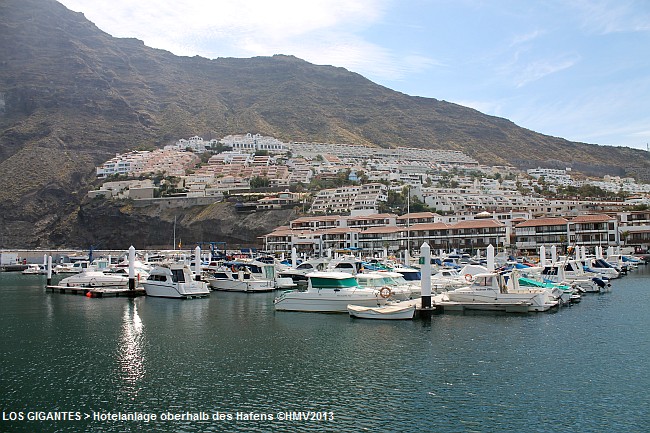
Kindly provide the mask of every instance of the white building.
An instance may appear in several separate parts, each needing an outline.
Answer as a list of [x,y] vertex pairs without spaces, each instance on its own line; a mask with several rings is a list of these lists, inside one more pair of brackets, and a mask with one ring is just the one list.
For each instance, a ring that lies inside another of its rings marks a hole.
[[244,135],[229,135],[221,139],[220,143],[227,147],[231,148],[235,151],[239,151],[249,153],[254,153],[257,151],[266,151],[270,153],[284,153],[288,152],[288,149],[284,143],[276,138],[248,133]]

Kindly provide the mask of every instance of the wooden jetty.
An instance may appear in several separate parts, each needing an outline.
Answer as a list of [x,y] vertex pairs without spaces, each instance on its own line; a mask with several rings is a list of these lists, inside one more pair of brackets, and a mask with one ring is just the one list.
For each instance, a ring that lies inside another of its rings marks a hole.
[[70,294],[82,295],[88,297],[96,298],[111,297],[132,297],[143,296],[146,294],[144,288],[137,287],[133,290],[126,288],[94,287],[73,287],[67,286],[47,285],[45,290],[53,293]]

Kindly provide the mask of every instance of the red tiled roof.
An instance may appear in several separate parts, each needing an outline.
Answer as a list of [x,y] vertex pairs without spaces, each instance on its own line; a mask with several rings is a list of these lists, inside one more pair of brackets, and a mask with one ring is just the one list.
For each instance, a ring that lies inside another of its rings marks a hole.
[[504,224],[494,219],[490,218],[491,219],[485,219],[471,220],[461,221],[449,227],[453,229],[478,228],[506,227]]
[[450,226],[444,223],[440,222],[435,222],[437,223],[421,223],[415,224],[410,227],[410,230],[414,231],[421,230],[441,230],[448,229]]
[[540,218],[528,220],[522,223],[516,225],[516,227],[529,227],[550,226],[554,226],[565,225],[569,221],[564,218],[559,217],[555,218]]
[[570,220],[570,222],[574,223],[593,222],[603,222],[612,221],[615,219],[605,214],[598,214],[594,215],[580,215]]

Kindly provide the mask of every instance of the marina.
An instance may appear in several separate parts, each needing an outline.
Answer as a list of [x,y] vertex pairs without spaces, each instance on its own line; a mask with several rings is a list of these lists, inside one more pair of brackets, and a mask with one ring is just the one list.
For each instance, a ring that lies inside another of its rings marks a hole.
[[[533,424],[536,431],[647,431],[650,426],[641,408],[650,403],[646,392],[650,379],[643,373],[649,353],[650,266],[642,266],[616,281],[612,290],[584,295],[581,302],[546,313],[511,314],[499,311],[448,311],[410,320],[367,320],[340,314],[275,311],[273,301],[278,293],[211,292],[209,297],[185,300],[141,296],[92,299],[85,296],[67,296],[45,288],[46,276],[6,272],[0,274],[2,305],[2,404],[5,410],[67,410],[155,414],[195,412],[232,414],[234,419],[217,422],[190,419],[143,424],[136,421],[107,422],[90,420],[72,424],[44,420],[31,426],[39,431],[98,430],[114,432],[148,427],[158,431],[333,431],[368,429],[372,431],[529,431]],[[333,421],[319,423],[237,420],[236,413],[274,414],[301,410],[332,412]],[[573,417],[556,414],[557,407],[573,407]]]

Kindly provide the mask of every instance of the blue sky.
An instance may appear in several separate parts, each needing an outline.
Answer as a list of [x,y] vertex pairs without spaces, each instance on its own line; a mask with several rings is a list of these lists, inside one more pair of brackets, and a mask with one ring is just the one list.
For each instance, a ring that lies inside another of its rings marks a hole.
[[650,140],[650,0],[232,0],[65,0],[59,0],[69,8],[81,12],[101,29],[116,37],[133,37],[143,40],[146,45],[189,56],[199,55],[207,58],[269,56],[275,54],[293,55],[315,64],[339,66],[358,73],[379,84],[410,95],[436,98],[471,107],[488,114],[506,118],[525,128],[574,141],[645,149]]

